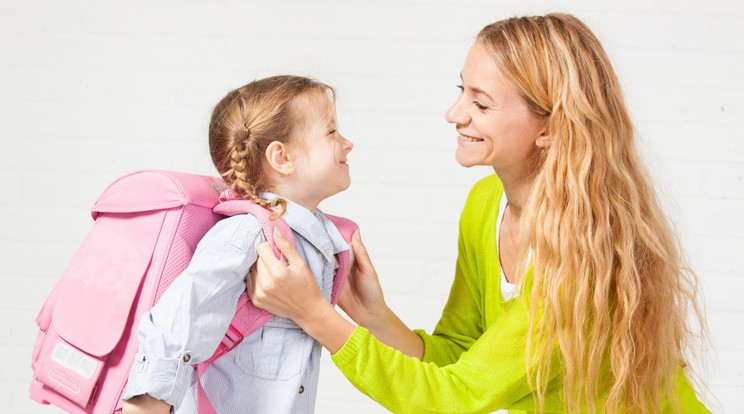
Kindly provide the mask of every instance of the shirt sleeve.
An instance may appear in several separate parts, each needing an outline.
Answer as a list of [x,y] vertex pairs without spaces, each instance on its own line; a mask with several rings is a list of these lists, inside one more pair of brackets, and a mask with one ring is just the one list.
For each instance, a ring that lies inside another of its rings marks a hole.
[[253,215],[238,215],[219,221],[201,240],[187,268],[166,290],[156,305],[142,317],[138,330],[139,348],[131,369],[124,399],[147,393],[178,408],[190,384],[194,372],[193,365],[206,360],[214,353],[234,316],[238,298],[245,290],[245,277],[257,259],[256,246],[264,240],[260,224]]

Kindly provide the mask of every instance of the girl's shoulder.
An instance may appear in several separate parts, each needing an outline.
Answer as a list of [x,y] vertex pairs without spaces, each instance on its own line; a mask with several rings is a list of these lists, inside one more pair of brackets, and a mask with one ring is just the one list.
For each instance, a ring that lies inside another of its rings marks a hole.
[[256,217],[250,214],[240,214],[228,217],[217,222],[204,236],[199,243],[199,249],[212,248],[227,245],[235,247],[245,252],[253,249],[260,243],[266,240],[260,223]]

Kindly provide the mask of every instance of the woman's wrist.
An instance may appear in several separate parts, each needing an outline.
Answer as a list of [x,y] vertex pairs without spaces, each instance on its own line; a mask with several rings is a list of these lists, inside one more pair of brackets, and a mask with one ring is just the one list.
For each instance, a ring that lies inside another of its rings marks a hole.
[[409,356],[422,359],[424,351],[424,344],[420,337],[407,327],[403,321],[387,306],[381,316],[374,318],[374,323],[371,323],[369,327],[365,326],[370,333],[372,335],[385,344],[396,349]]
[[327,349],[332,353],[337,352],[346,342],[353,333],[355,326],[348,321],[337,312],[330,303],[324,301],[294,320],[304,331],[317,340]]
[[368,313],[368,318],[362,323],[359,324],[367,329],[371,334],[377,336],[378,332],[382,332],[390,327],[390,322],[398,319],[392,310],[383,302],[381,306],[377,309]]

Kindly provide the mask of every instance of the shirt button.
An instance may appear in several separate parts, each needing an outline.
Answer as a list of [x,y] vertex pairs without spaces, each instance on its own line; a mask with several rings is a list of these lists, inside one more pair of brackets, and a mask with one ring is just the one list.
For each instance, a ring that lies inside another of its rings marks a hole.
[[304,386],[301,385],[299,388],[299,392],[300,394],[304,392]]
[[188,353],[184,353],[184,354],[182,358],[183,362],[189,362],[191,359],[191,355]]

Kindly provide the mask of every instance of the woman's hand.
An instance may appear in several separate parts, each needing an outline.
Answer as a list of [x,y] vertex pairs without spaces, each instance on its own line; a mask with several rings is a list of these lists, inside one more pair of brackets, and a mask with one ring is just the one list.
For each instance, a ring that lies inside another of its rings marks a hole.
[[421,359],[424,352],[424,346],[421,338],[409,329],[386,304],[380,283],[376,272],[366,249],[357,230],[352,237],[352,246],[354,253],[355,261],[343,290],[339,298],[338,304],[354,321],[368,329],[370,333],[386,344],[408,355]]
[[339,307],[358,324],[370,329],[384,320],[384,317],[388,310],[377,274],[362,240],[358,229],[353,235],[351,243],[354,254],[354,262],[347,280],[338,300]]
[[290,242],[282,237],[277,229],[273,235],[275,244],[286,260],[286,264],[277,258],[268,243],[262,243],[257,247],[258,259],[254,270],[247,278],[248,294],[255,306],[262,308],[276,315],[287,317],[295,321],[304,331],[317,340],[332,353],[341,348],[352,334],[355,327],[340,315],[323,296],[304,260],[299,255]]
[[277,229],[273,235],[275,244],[279,248],[286,263],[276,257],[275,253],[267,242],[261,244],[257,247],[258,259],[251,274],[247,278],[247,288],[248,294],[255,306],[266,310],[273,314],[289,318],[297,322],[316,308],[326,302],[312,274],[306,264],[292,244],[281,236]]
[[169,414],[171,407],[167,402],[157,399],[147,394],[136,396],[124,402],[122,414]]

